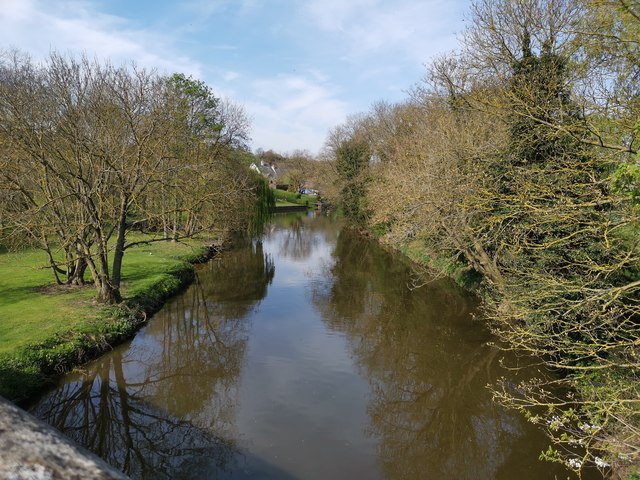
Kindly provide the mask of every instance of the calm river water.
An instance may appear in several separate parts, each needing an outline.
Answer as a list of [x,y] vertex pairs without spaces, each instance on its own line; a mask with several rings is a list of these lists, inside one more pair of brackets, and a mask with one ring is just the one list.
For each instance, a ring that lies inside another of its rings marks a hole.
[[486,345],[488,333],[472,319],[474,301],[447,282],[434,282],[417,289],[409,288],[416,280],[405,262],[369,241],[351,234],[326,216],[277,216],[261,242],[228,252],[198,269],[198,282],[170,302],[128,343],[65,378],[31,410],[135,479],[505,479],[530,480],[568,478],[562,467],[537,460],[539,453],[547,447],[545,437],[518,415],[494,404],[486,386],[498,376],[511,374],[499,366],[500,353]]

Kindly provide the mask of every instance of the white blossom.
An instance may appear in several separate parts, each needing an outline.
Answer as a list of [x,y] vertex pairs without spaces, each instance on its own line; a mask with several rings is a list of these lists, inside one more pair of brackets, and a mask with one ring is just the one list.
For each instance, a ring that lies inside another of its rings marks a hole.
[[580,469],[582,466],[582,461],[576,458],[571,458],[567,460],[566,464],[571,468],[576,469]]
[[602,427],[596,424],[590,425],[586,422],[579,425],[578,426],[580,429],[586,433],[593,434],[597,433]]
[[555,431],[559,429],[559,427],[563,426],[563,422],[561,418],[559,416],[555,415],[552,418],[547,421],[549,428]]

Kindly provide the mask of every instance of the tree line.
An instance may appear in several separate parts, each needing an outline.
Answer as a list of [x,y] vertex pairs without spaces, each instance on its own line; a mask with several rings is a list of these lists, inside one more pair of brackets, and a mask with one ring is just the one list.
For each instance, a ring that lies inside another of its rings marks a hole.
[[480,279],[478,290],[484,299],[483,316],[497,336],[497,346],[528,354],[547,374],[517,385],[504,382],[492,386],[496,400],[519,410],[549,433],[554,445],[543,455],[578,472],[589,465],[621,475],[634,469],[640,459],[640,264],[639,260],[640,168],[640,3],[636,0],[477,0],[472,4],[469,25],[462,35],[461,48],[432,61],[405,101],[395,104],[379,101],[370,111],[348,119],[329,133],[324,154],[333,166],[337,186],[334,193],[350,221],[380,237],[383,242],[414,253],[442,273]]
[[[204,82],[179,74],[164,76],[132,65],[122,66],[52,53],[44,62],[36,62],[20,51],[1,51],[0,56],[0,225],[1,243],[7,247],[30,245],[44,249],[57,283],[82,285],[89,272],[99,303],[117,303],[121,301],[122,264],[126,250],[142,241],[173,240],[203,232],[219,234],[257,227],[266,212],[270,197],[264,183],[248,169],[248,140],[249,122],[241,107],[217,97]],[[129,234],[134,230],[153,233],[142,240]]]

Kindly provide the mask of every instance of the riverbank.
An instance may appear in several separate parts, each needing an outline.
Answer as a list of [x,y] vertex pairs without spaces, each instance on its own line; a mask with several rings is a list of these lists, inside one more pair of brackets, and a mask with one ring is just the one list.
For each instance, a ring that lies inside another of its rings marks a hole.
[[[557,359],[542,358],[541,363],[547,370],[556,372],[558,376],[544,385],[555,386],[562,385],[564,397],[559,397],[560,401],[576,405],[587,404],[587,408],[577,409],[563,408],[563,404],[551,414],[533,415],[531,411],[543,403],[535,405],[536,399],[530,395],[521,406],[514,402],[510,385],[499,382],[491,385],[495,401],[508,408],[517,410],[532,423],[539,425],[552,442],[547,451],[541,454],[540,459],[563,464],[575,472],[597,471],[605,478],[624,480],[640,480],[640,464],[632,457],[637,450],[638,438],[625,432],[613,421],[602,421],[613,396],[610,392],[637,391],[637,380],[630,371],[610,365],[595,366],[587,361],[581,362],[585,372],[569,373],[558,368]],[[495,293],[490,291],[490,287],[483,283],[483,276],[472,268],[450,258],[435,254],[418,241],[408,242],[400,246],[368,231],[380,244],[407,257],[419,271],[427,276],[448,277],[477,298],[481,308],[486,308],[488,294]],[[495,318],[490,318],[486,325],[505,351],[515,352],[522,357],[533,356],[525,343],[509,344],[495,327]],[[574,447],[579,444],[585,449],[578,453],[570,448],[566,450],[572,456],[562,457],[558,449],[567,445]],[[632,403],[624,410],[629,416],[636,415]],[[589,456],[593,465],[585,469],[582,459]],[[609,389],[609,398],[598,393]],[[555,435],[562,428],[570,433]],[[558,426],[549,428],[551,421],[557,421]],[[542,376],[531,383],[545,381]],[[636,431],[634,425],[627,425],[632,432]],[[569,357],[573,352],[560,352]],[[586,426],[592,425],[591,430],[584,431]],[[576,342],[585,340],[576,336]],[[521,368],[512,363],[514,370]]]
[[482,280],[482,275],[460,262],[456,262],[445,256],[440,256],[426,252],[420,242],[416,241],[408,243],[399,248],[395,245],[389,242],[382,242],[379,238],[379,242],[394,251],[398,251],[406,257],[420,270],[427,271],[429,275],[438,276],[445,276],[467,291],[478,296]]
[[276,205],[270,209],[270,213],[290,213],[294,212],[307,211],[310,207],[305,205],[301,205],[286,203],[276,203]]
[[0,303],[0,364],[0,395],[17,403],[25,403],[51,385],[63,373],[93,358],[131,337],[146,320],[148,315],[156,311],[167,298],[179,292],[192,282],[195,275],[193,264],[206,261],[221,247],[206,246],[201,242],[191,240],[187,242],[158,242],[140,245],[128,251],[125,257],[123,290],[124,302],[116,306],[104,306],[93,303],[95,292],[91,284],[81,288],[54,285],[52,274],[46,266],[46,258],[42,252],[33,250],[0,254],[0,289],[3,293]]
[[308,207],[314,207],[319,198],[317,195],[311,195],[285,191],[277,189],[273,191],[276,201],[276,206],[280,205],[289,204],[302,205]]

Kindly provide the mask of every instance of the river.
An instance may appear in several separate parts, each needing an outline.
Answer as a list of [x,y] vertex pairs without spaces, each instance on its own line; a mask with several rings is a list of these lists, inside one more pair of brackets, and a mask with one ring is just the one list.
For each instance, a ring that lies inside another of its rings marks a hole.
[[311,213],[276,217],[261,240],[227,252],[199,268],[196,282],[185,292],[172,300],[129,342],[62,379],[59,385],[33,406],[30,410],[135,479],[482,479],[537,480],[569,477],[562,466],[537,460],[548,444],[543,434],[517,414],[493,403],[487,385],[502,375],[515,375],[498,365],[502,353],[487,345],[489,334],[474,316],[476,301],[447,281],[434,281],[415,288],[420,281],[401,257],[382,250],[375,242],[358,237],[328,217]]

